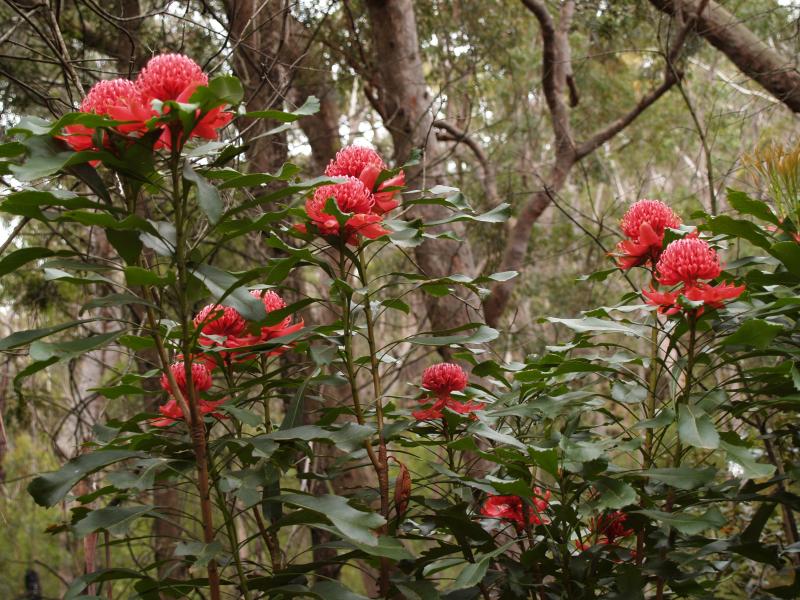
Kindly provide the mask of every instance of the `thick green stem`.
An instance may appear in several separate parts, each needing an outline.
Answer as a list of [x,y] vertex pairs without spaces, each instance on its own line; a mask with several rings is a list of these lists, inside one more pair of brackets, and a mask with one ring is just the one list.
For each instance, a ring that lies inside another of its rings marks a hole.
[[[183,189],[180,168],[180,145],[178,139],[174,139],[170,163],[172,178],[172,198],[175,215],[177,284],[176,289],[181,330],[181,344],[185,367],[190,433],[197,466],[201,514],[204,543],[209,544],[214,541],[213,510],[210,494],[209,460],[204,420],[199,407],[196,391],[192,382],[191,358],[192,354],[191,317],[187,292],[189,283],[188,276],[186,251],[187,243],[187,230],[186,223],[188,190]],[[207,567],[211,600],[220,600],[220,578],[217,563],[212,558]]]

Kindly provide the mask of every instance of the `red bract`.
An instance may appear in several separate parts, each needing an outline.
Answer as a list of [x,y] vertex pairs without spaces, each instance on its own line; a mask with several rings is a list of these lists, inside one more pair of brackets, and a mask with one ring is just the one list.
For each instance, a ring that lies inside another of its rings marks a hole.
[[[130,122],[113,127],[118,131],[123,134],[146,130],[145,121],[151,117],[152,113],[143,102],[134,84],[126,79],[116,79],[99,82],[92,87],[82,102],[79,111],[83,113],[100,115],[114,120]],[[64,127],[64,135],[58,136],[65,141],[76,151],[90,150],[95,147],[94,139],[95,129],[81,124],[75,124]]]
[[[184,418],[183,412],[175,399],[172,396],[166,404],[159,407],[159,411],[164,417],[153,420],[153,425],[159,427],[165,427],[170,425],[175,422]],[[202,415],[210,414],[215,418],[220,419],[225,418],[221,414],[214,412],[217,407],[225,401],[223,400],[215,401],[210,401],[202,399],[198,401],[198,407]]]
[[638,201],[631,206],[622,218],[621,227],[624,234],[628,239],[618,243],[615,253],[619,267],[625,270],[657,260],[662,250],[665,228],[678,228],[681,223],[680,217],[665,204],[661,201],[644,199]]
[[[715,309],[721,308],[726,300],[735,299],[745,291],[745,285],[737,286],[727,282],[723,282],[715,286],[705,283],[698,283],[692,286],[687,286],[671,292],[659,292],[653,289],[641,291],[647,299],[647,303],[658,307],[659,313],[671,315],[683,310],[678,301],[680,295],[693,302],[703,302],[704,306]],[[696,317],[702,315],[705,307],[699,307],[695,313]]]
[[[151,58],[136,79],[135,85],[143,101],[150,107],[153,100],[187,103],[197,88],[208,84],[208,77],[197,63],[188,57],[180,54],[163,54]],[[234,115],[224,111],[224,107],[220,106],[212,109],[202,116],[189,133],[189,137],[199,137],[205,139],[216,139],[220,129],[229,123]],[[170,129],[166,128],[160,139],[160,143],[170,148],[173,140]],[[185,135],[181,131],[178,135],[179,139]],[[201,115],[198,109],[197,116]]]
[[521,497],[510,495],[490,495],[481,509],[481,514],[488,517],[504,520],[512,523],[519,531],[527,525],[537,525],[549,522],[540,514],[549,508],[550,490],[544,492],[536,486],[533,490],[532,506],[524,502]]
[[382,182],[376,190],[375,185],[378,177],[382,171],[386,170],[387,166],[377,152],[367,147],[353,145],[345,147],[337,153],[335,159],[330,162],[325,171],[325,175],[332,177],[355,177],[360,179],[373,194],[374,203],[371,212],[381,215],[391,211],[399,205],[399,200],[396,199],[396,192],[388,189],[395,187],[403,186],[405,182],[404,173],[401,171],[393,177]]
[[466,388],[468,381],[467,373],[458,365],[453,363],[439,363],[425,369],[422,376],[422,386],[433,392],[438,396],[446,396],[455,391],[460,391]]
[[446,408],[460,414],[469,414],[482,409],[484,407],[479,403],[458,400],[447,396],[438,398],[433,405],[428,408],[412,412],[412,416],[419,421],[436,420],[444,418],[443,410]]
[[625,526],[625,522],[628,516],[623,512],[619,511],[615,511],[610,513],[603,515],[592,521],[593,536],[597,539],[599,539],[598,543],[607,544],[614,544],[617,539],[627,537],[633,534],[634,530]]
[[[277,323],[272,325],[263,326],[258,334],[248,334],[229,338],[226,342],[226,347],[239,348],[250,346],[267,342],[274,339],[286,336],[303,328],[305,322],[301,319],[296,323],[292,323],[292,316],[287,316]],[[252,290],[251,295],[262,300],[267,314],[277,310],[281,310],[287,306],[285,302],[278,294],[271,290]],[[278,355],[289,349],[289,346],[282,346],[269,351],[268,356]],[[236,354],[237,360],[248,360],[254,355],[242,352]]]
[[[348,176],[347,181],[337,184],[322,186],[316,190],[313,196],[306,201],[306,213],[316,229],[321,235],[342,237],[348,244],[357,245],[359,235],[372,239],[377,238],[390,232],[381,226],[381,216],[372,212],[374,201],[373,195],[360,179]],[[326,203],[333,198],[342,213],[350,214],[343,228],[341,228],[335,216],[325,212]]]
[[[211,373],[208,367],[204,364],[200,362],[196,362],[191,365],[192,382],[194,389],[199,392],[206,391],[211,387],[213,382]],[[186,396],[187,390],[186,370],[184,362],[175,362],[169,367],[181,392]],[[163,389],[168,392],[172,391],[167,375],[163,374],[160,382]]]
[[662,285],[673,285],[681,283],[687,286],[692,286],[702,279],[709,280],[719,276],[721,272],[721,266],[716,251],[705,241],[693,235],[682,239],[674,241],[667,246],[656,265],[657,279]]
[[216,336],[229,338],[233,338],[242,334],[246,327],[246,321],[235,308],[211,304],[204,307],[193,320],[195,326],[200,328],[202,334],[199,339],[199,343],[204,346],[212,346],[218,343],[206,336]]

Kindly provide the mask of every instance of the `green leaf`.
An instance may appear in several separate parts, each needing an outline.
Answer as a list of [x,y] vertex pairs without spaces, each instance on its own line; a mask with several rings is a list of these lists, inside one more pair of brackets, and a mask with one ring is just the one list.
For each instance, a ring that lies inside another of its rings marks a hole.
[[28,157],[21,165],[10,165],[10,170],[16,179],[27,182],[47,177],[74,165],[86,163],[92,160],[102,159],[107,153],[89,151],[75,152],[63,149],[50,135],[38,136],[27,138],[23,143],[28,151]]
[[148,302],[140,297],[130,293],[114,293],[94,298],[82,305],[81,312],[95,308],[105,308],[115,306],[124,306],[132,304],[139,304],[146,305],[157,308],[154,304]]
[[166,276],[162,277],[155,271],[136,266],[126,266],[124,270],[127,285],[131,287],[144,285],[163,286],[169,285],[175,281],[175,276],[173,272],[168,272]]
[[67,251],[55,251],[42,247],[30,247],[20,249],[12,252],[0,260],[0,277],[16,270],[23,265],[32,261],[53,256],[71,256],[75,253]]
[[716,449],[719,445],[719,435],[710,417],[697,405],[685,404],[679,405],[678,422],[678,432],[682,442],[693,447],[709,449]]
[[191,165],[187,161],[183,171],[183,178],[196,186],[198,203],[212,224],[217,224],[220,220],[222,216],[224,207],[219,192],[216,187],[211,184],[192,169]]
[[594,485],[599,495],[596,503],[599,508],[619,509],[636,502],[636,492],[630,485],[621,480],[607,477],[602,477],[596,481]]
[[207,110],[225,104],[233,106],[237,105],[242,101],[244,94],[242,85],[237,77],[226,75],[218,76],[210,80],[207,86],[199,86],[189,99],[189,102],[200,104],[203,109]]
[[618,381],[613,384],[611,391],[612,398],[617,402],[626,403],[640,403],[646,400],[649,391],[646,388],[635,382],[622,382]]
[[124,330],[114,331],[77,339],[50,343],[46,342],[36,341],[31,344],[29,352],[32,359],[36,361],[47,361],[54,357],[62,359],[75,357],[105,346],[113,341],[122,334]]
[[105,230],[106,237],[122,259],[129,265],[137,263],[143,247],[139,232],[135,231],[117,230],[109,228]]
[[752,453],[750,449],[738,435],[732,431],[721,433],[722,440],[719,447],[726,451],[727,459],[736,463],[741,467],[743,471],[742,475],[747,479],[760,479],[772,477],[776,469],[775,465],[758,463]]
[[151,514],[154,508],[153,506],[133,506],[131,507],[107,507],[91,511],[82,519],[73,525],[72,530],[79,538],[98,530],[108,530],[113,534],[124,534],[134,521],[144,515]]
[[800,276],[800,244],[793,241],[785,241],[773,244],[769,249],[769,253],[779,259],[790,273],[795,276]]
[[751,346],[761,350],[767,349],[776,336],[783,331],[783,326],[778,323],[774,323],[761,319],[752,318],[744,321],[740,327],[730,335],[724,338],[722,342],[722,346],[729,346],[740,345]]
[[191,556],[195,558],[192,562],[193,566],[202,568],[206,566],[211,560],[223,555],[224,551],[222,544],[219,541],[215,540],[209,543],[195,541],[188,542],[182,541],[177,543],[174,550],[175,556]]
[[711,507],[702,515],[697,515],[677,512],[670,513],[652,510],[639,510],[634,512],[659,521],[674,528],[687,535],[696,535],[708,529],[717,529],[723,526],[726,522],[725,518],[716,507]]
[[92,322],[93,319],[77,320],[46,328],[20,331],[0,339],[0,352],[29,344],[34,341],[64,330],[69,329],[82,324]]
[[294,122],[304,116],[315,114],[320,110],[320,101],[314,96],[309,96],[301,107],[291,112],[287,112],[276,110],[253,111],[245,113],[245,117],[268,119],[286,123]]
[[363,442],[375,433],[375,429],[370,426],[349,422],[335,429],[326,429],[316,425],[305,425],[297,427],[277,430],[257,437],[276,441],[327,441],[347,452],[351,452],[363,446]]
[[238,278],[227,272],[209,265],[201,264],[193,271],[193,275],[200,279],[218,303],[223,304],[223,300],[227,300],[224,304],[234,307],[245,319],[258,322],[266,318],[267,314],[263,302],[250,294],[248,290],[240,286]]
[[467,563],[457,577],[450,589],[458,590],[477,586],[485,577],[492,559],[485,557],[474,563]]
[[316,582],[311,589],[312,593],[325,600],[368,600],[368,598],[359,594],[354,593],[342,584],[337,581],[323,581]]
[[682,466],[677,468],[654,468],[641,472],[641,475],[648,478],[682,490],[691,490],[708,484],[713,481],[716,473],[716,468],[710,467],[701,469]]
[[600,319],[595,317],[585,317],[581,319],[566,319],[550,317],[546,321],[562,324],[575,331],[581,333],[585,332],[598,333],[620,333],[626,335],[640,337],[645,337],[649,334],[647,328],[638,325],[619,323],[621,322]]
[[58,470],[41,475],[33,479],[27,488],[36,503],[41,506],[48,507],[53,506],[64,498],[69,491],[82,479],[88,475],[108,465],[127,459],[143,456],[137,452],[122,450],[105,450],[82,455],[69,461]]
[[654,418],[640,421],[633,426],[634,429],[656,429],[666,427],[672,424],[675,420],[675,414],[673,410],[669,408],[662,408]]
[[770,242],[760,227],[750,221],[734,219],[726,215],[720,215],[716,216],[706,216],[703,228],[719,235],[725,235],[745,239],[754,245],[764,249],[770,249]]
[[779,218],[773,213],[768,204],[762,201],[751,198],[744,192],[731,189],[727,189],[727,195],[728,203],[733,209],[742,214],[747,214],[777,226],[781,224]]
[[386,523],[385,519],[377,513],[360,511],[350,506],[345,498],[328,494],[313,496],[297,494],[282,494],[278,499],[283,503],[308,509],[319,513],[327,518],[341,531],[343,535],[357,542],[370,546],[376,546],[378,542],[378,537],[374,530],[380,527]]
[[437,336],[432,337],[422,336],[411,337],[407,341],[415,344],[433,346],[441,346],[453,344],[480,344],[492,341],[499,337],[498,331],[485,325],[480,325],[474,333],[465,335]]

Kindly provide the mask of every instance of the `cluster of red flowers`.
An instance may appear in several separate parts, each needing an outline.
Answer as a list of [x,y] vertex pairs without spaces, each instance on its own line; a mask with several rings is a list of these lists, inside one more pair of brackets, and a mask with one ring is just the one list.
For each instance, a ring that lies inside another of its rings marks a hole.
[[[403,171],[378,184],[378,176],[388,168],[376,151],[360,146],[348,146],[338,152],[325,171],[325,176],[346,178],[344,182],[318,187],[306,203],[306,212],[312,227],[319,235],[342,238],[346,243],[356,246],[359,242],[359,235],[373,240],[390,232],[382,226],[383,216],[399,205],[395,188],[405,185],[405,179]],[[334,215],[326,213],[326,205],[332,197],[340,212],[349,215],[342,226]],[[295,227],[305,234],[309,228],[303,223]]]
[[[452,397],[450,393],[466,389],[468,381],[467,374],[460,366],[452,363],[440,363],[427,368],[422,374],[422,386],[436,398],[433,404],[428,408],[413,412],[411,416],[421,421],[443,419],[444,415],[442,411],[446,408],[460,414],[469,414],[482,408],[481,404],[474,402],[457,399]],[[420,400],[424,403],[431,397],[427,395]]]
[[[122,135],[142,135],[148,131],[148,121],[163,114],[153,104],[153,100],[161,102],[172,101],[187,103],[197,88],[208,84],[208,77],[192,59],[180,54],[162,54],[152,58],[142,70],[135,81],[119,79],[101,81],[92,87],[82,102],[80,112],[104,116],[123,123],[112,128]],[[229,123],[233,115],[220,106],[212,109],[203,115],[198,114],[199,119],[187,136],[207,139],[216,139],[220,129]],[[95,129],[78,123],[65,127],[62,137],[76,152],[95,148]],[[180,124],[168,125],[161,123],[162,132],[157,143],[158,146],[171,147],[174,133],[180,138],[185,133],[172,129]]]
[[[198,331],[198,343],[205,350],[210,351],[193,356],[191,366],[192,380],[201,413],[220,417],[214,411],[224,400],[213,402],[200,397],[200,393],[205,392],[212,386],[212,371],[224,362],[236,362],[250,359],[254,355],[243,348],[271,341],[298,331],[304,326],[303,320],[293,323],[291,316],[286,316],[279,323],[262,327],[255,333],[249,332],[247,320],[234,308],[214,304],[205,306],[196,316],[193,322]],[[171,396],[167,403],[158,408],[163,417],[153,422],[157,426],[165,426],[183,418],[183,413],[175,398]],[[267,313],[284,309],[287,303],[274,291],[252,290],[251,295],[262,300]],[[171,365],[171,371],[182,394],[187,395],[185,362],[180,361]],[[167,374],[162,374],[161,385],[164,390],[171,392]],[[267,354],[276,355],[287,350],[289,346],[279,346]]]
[[706,242],[693,233],[672,242],[663,248],[664,235],[667,228],[677,228],[681,223],[680,217],[665,204],[656,200],[640,200],[633,204],[622,218],[621,227],[627,239],[619,242],[614,253],[619,267],[625,270],[638,266],[649,266],[654,268],[655,281],[664,286],[680,286],[670,291],[659,291],[652,287],[642,292],[649,304],[659,307],[659,312],[670,315],[678,313],[683,309],[679,302],[681,296],[692,302],[702,302],[703,306],[693,310],[695,316],[701,315],[705,307],[720,308],[725,300],[734,299],[744,291],[744,287],[723,282],[713,286],[707,281],[720,276],[722,269],[716,251]]
[[481,509],[481,514],[487,517],[499,519],[512,523],[518,531],[530,525],[545,524],[549,522],[543,514],[548,509],[551,492],[548,490],[544,492],[536,486],[533,490],[532,506],[526,503],[521,497],[512,495],[490,495]]
[[682,307],[679,301],[681,295],[691,302],[702,302],[704,306],[694,309],[694,316],[701,316],[705,307],[716,309],[721,308],[725,300],[735,299],[744,291],[745,287],[723,282],[713,286],[706,281],[718,277],[722,270],[716,251],[704,240],[692,234],[684,238],[670,243],[664,251],[656,265],[656,280],[661,284],[667,286],[680,285],[676,289],[664,292],[657,291],[653,287],[642,292],[649,304],[659,307],[659,312],[670,315],[680,312]]

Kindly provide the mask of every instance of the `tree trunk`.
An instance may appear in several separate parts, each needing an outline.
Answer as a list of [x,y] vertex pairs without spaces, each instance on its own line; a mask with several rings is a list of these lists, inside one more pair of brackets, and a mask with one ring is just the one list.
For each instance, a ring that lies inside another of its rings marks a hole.
[[[407,183],[411,189],[424,189],[441,182],[444,169],[445,148],[436,138],[434,131],[433,97],[426,82],[420,52],[414,8],[412,0],[368,0],[367,5],[372,37],[374,63],[369,69],[376,74],[377,92],[376,107],[392,137],[395,159],[399,165],[407,160],[414,149],[422,150],[422,160],[419,166],[408,168]],[[415,249],[415,258],[424,273],[433,278],[459,273],[475,276],[475,264],[470,245],[464,241],[444,240],[427,240]],[[465,302],[451,294],[442,298],[426,297],[426,306],[431,329],[443,330],[481,319],[480,302]],[[427,221],[443,217],[448,213],[442,206],[422,205],[414,209],[415,214]],[[462,240],[466,229],[459,224],[452,224],[452,228]],[[441,347],[440,352],[449,357],[449,349]],[[441,226],[431,231],[442,231]]]

